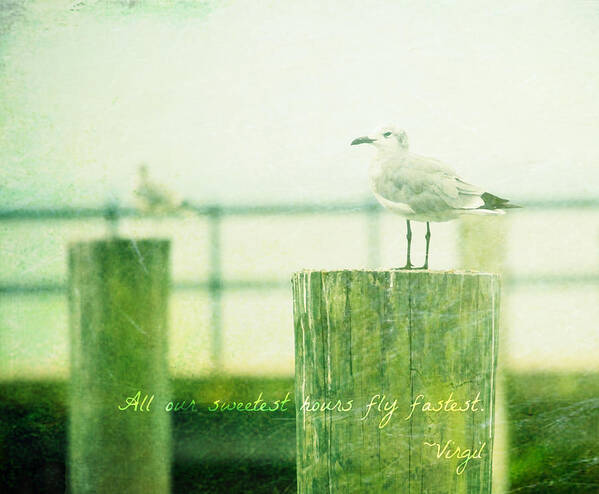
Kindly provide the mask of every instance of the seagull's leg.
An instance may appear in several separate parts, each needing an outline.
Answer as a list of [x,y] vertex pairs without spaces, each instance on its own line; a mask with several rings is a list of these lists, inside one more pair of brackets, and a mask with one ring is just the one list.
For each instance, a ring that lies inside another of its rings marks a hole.
[[428,222],[426,223],[427,227],[427,231],[425,235],[426,245],[425,263],[423,267],[428,270],[429,251],[430,241],[431,236],[430,227],[430,223]]
[[427,228],[426,235],[425,233],[426,247],[425,262],[423,266],[417,269],[428,270],[429,248],[431,235],[429,222],[426,222]]
[[406,220],[407,230],[406,236],[407,240],[407,259],[406,264],[403,268],[399,268],[402,269],[409,270],[413,267],[411,263],[411,244],[412,234],[410,220]]

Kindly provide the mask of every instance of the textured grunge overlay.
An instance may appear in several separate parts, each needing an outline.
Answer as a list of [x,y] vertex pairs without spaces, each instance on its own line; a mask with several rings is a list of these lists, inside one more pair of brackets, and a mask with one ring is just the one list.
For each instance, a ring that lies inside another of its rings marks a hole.
[[599,492],[599,166],[599,5],[596,1],[474,0],[445,1],[343,0],[0,0],[0,492],[5,493],[373,493],[589,494]]

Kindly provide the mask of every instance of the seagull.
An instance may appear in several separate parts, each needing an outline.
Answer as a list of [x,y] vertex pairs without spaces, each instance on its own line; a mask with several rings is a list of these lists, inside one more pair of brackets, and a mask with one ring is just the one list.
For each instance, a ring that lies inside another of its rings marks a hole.
[[[387,126],[377,130],[373,134],[354,139],[350,145],[371,144],[376,148],[377,153],[370,166],[369,173],[370,186],[378,202],[384,207],[394,213],[406,218],[407,232],[407,264],[400,269],[428,269],[430,238],[430,222],[443,222],[455,219],[463,215],[499,215],[505,213],[504,209],[520,207],[504,199],[489,193],[482,188],[471,184],[461,179],[451,167],[435,159],[411,153],[406,132],[393,126]],[[411,220],[415,221],[426,222],[426,250],[424,266],[417,268],[411,264]]]
[[134,192],[138,208],[143,212],[147,214],[166,214],[175,212],[191,207],[189,203],[167,188],[165,186],[150,179],[148,167],[142,163],[138,169],[138,182],[137,187]]

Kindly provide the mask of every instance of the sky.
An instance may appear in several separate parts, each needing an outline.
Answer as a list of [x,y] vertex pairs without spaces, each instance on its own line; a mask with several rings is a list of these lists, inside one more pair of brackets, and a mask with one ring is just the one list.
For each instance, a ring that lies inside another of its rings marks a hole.
[[407,130],[413,152],[441,159],[455,167],[463,178],[520,203],[532,198],[595,197],[598,178],[599,88],[599,10],[594,2],[551,1],[457,2],[384,1],[352,2],[330,1],[279,2],[275,1],[139,3],[88,1],[81,8],[70,10],[71,1],[36,1],[21,10],[5,1],[0,33],[0,208],[23,208],[97,206],[113,200],[130,204],[138,166],[145,161],[156,179],[196,203],[332,202],[369,199],[367,166],[374,152],[366,146],[349,147],[350,140],[388,122]]

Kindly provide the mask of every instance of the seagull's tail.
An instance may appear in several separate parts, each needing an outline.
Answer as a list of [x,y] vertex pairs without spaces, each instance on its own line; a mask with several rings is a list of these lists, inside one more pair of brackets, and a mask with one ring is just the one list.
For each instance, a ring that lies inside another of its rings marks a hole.
[[506,209],[515,208],[521,208],[521,206],[515,204],[511,204],[508,199],[504,199],[489,193],[485,192],[480,196],[484,203],[477,209],[494,210]]

